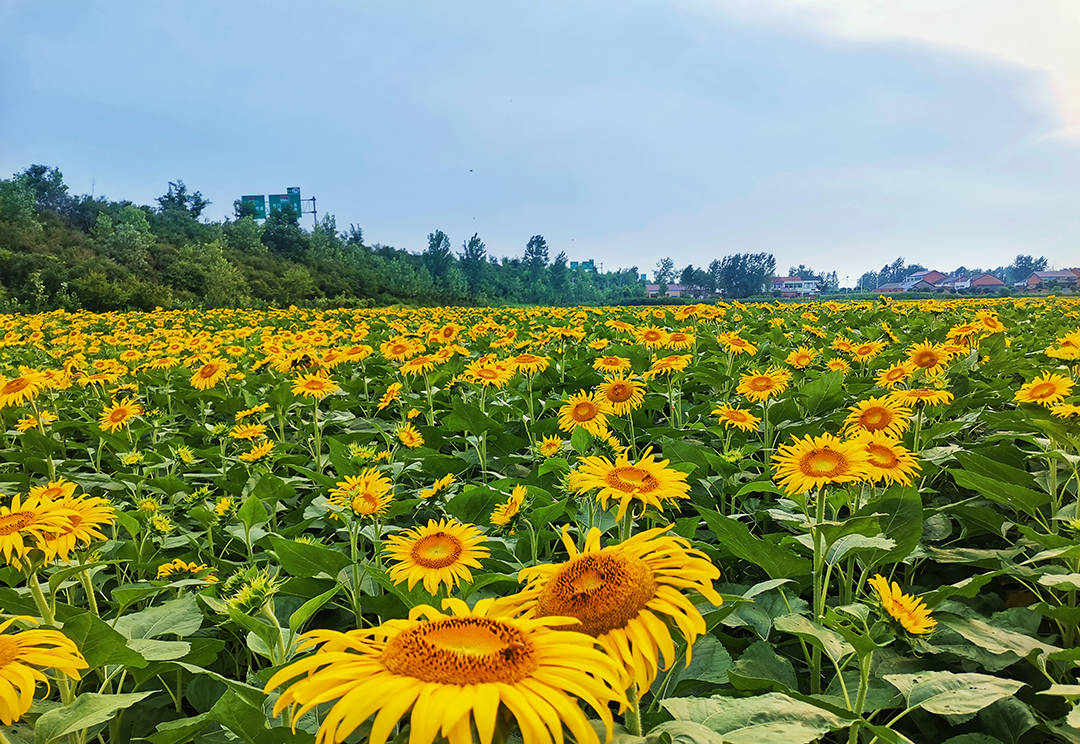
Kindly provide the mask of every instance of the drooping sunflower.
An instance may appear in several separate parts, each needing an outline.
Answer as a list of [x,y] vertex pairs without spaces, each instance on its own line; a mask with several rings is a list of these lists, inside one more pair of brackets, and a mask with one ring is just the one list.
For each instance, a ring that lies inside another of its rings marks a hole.
[[830,484],[860,481],[867,477],[869,468],[865,451],[857,442],[846,441],[827,433],[816,437],[808,435],[802,439],[795,438],[790,444],[781,445],[773,456],[774,478],[789,494],[805,493]]
[[58,506],[55,502],[28,496],[25,500],[17,493],[7,506],[0,505],[0,551],[5,561],[17,568],[21,568],[22,562],[31,549],[40,548],[48,534],[55,533],[65,529],[72,514],[70,509]]
[[238,456],[240,460],[250,463],[255,462],[267,456],[273,451],[274,443],[272,440],[266,440],[254,446],[249,450],[243,453]]
[[576,395],[571,394],[565,404],[559,409],[558,427],[563,431],[570,432],[580,426],[594,436],[601,436],[607,429],[607,416],[614,411],[605,397],[598,392],[588,393],[582,390]]
[[578,744],[599,744],[600,739],[579,705],[579,699],[592,708],[610,733],[613,725],[610,703],[626,704],[625,696],[612,682],[619,677],[616,665],[593,645],[593,638],[565,627],[574,621],[567,618],[514,618],[498,615],[492,599],[478,601],[471,610],[461,599],[444,599],[442,613],[427,605],[412,608],[408,620],[390,620],[377,627],[346,632],[319,629],[305,634],[304,650],[317,647],[316,653],[294,662],[270,677],[266,692],[291,682],[274,706],[274,716],[287,708],[296,708],[296,719],[317,705],[337,699],[323,719],[316,738],[316,744],[339,744],[368,719],[375,718],[365,740],[371,744],[385,744],[395,726],[408,718],[410,744],[431,744],[439,738],[453,744],[472,744],[475,733],[480,744],[492,744],[500,711],[517,722],[524,744],[546,744],[564,741],[564,725]]
[[394,401],[398,400],[400,392],[403,387],[402,383],[398,382],[390,383],[385,393],[381,396],[376,410],[381,411],[388,407]]
[[160,565],[157,570],[156,579],[161,580],[168,579],[173,581],[184,578],[196,579],[209,583],[216,583],[218,580],[211,567],[205,564],[199,564],[192,562],[187,562],[178,558],[170,562]]
[[720,405],[712,411],[712,414],[718,416],[726,429],[735,428],[744,431],[756,431],[760,423],[760,418],[755,416],[749,410],[733,407],[725,403]]
[[395,434],[402,445],[408,448],[413,449],[420,447],[424,444],[424,439],[422,434],[415,426],[410,423],[404,423],[398,425],[395,430]]
[[293,379],[291,391],[295,395],[320,400],[330,394],[340,390],[339,386],[328,376],[324,374],[303,374]]
[[921,468],[914,454],[903,446],[898,439],[889,435],[885,431],[863,432],[854,438],[863,448],[866,454],[868,468],[865,479],[873,484],[883,480],[888,484],[911,485],[914,477],[920,472]]
[[688,475],[669,467],[669,460],[656,461],[655,456],[647,450],[638,462],[631,462],[626,452],[617,456],[615,462],[605,457],[593,456],[579,458],[579,467],[570,473],[568,482],[569,490],[579,495],[598,488],[595,498],[606,509],[610,500],[619,502],[616,518],[621,520],[634,500],[641,502],[643,509],[651,505],[662,511],[665,503],[688,497],[690,487],[686,480]]
[[337,506],[348,509],[356,516],[379,516],[385,512],[393,500],[393,483],[376,468],[367,468],[356,476],[346,476],[344,480],[337,482],[336,487],[330,491],[329,502]]
[[922,404],[931,406],[949,403],[954,399],[954,395],[949,391],[935,388],[914,388],[903,390],[894,390],[889,397],[893,400],[903,405],[910,406],[917,404]]
[[928,375],[935,375],[941,371],[949,360],[949,355],[942,346],[924,340],[922,343],[913,345],[908,349],[908,357],[907,362],[916,368],[921,369]]
[[594,527],[587,534],[583,550],[579,552],[564,525],[561,536],[570,558],[562,564],[544,564],[523,569],[518,577],[526,586],[519,594],[496,601],[527,617],[567,616],[581,620],[580,631],[594,637],[601,648],[622,668],[622,686],[637,685],[639,697],[650,688],[659,668],[668,669],[677,657],[669,623],[677,628],[687,643],[687,663],[696,637],[706,632],[705,620],[683,591],[690,590],[703,596],[715,606],[723,602],[711,584],[721,575],[705,554],[691,548],[687,540],[667,534],[668,526],[647,530],[618,544],[601,547],[601,531]]
[[135,417],[143,415],[145,411],[141,405],[132,399],[126,398],[107,407],[99,414],[99,429],[112,433],[128,425]]
[[195,388],[199,390],[206,390],[214,387],[226,376],[228,372],[234,365],[223,358],[215,358],[206,362],[202,365],[192,375],[190,379],[190,384]]
[[45,485],[33,486],[28,491],[28,497],[37,498],[43,501],[53,501],[62,499],[73,496],[77,488],[76,484],[60,476],[57,480],[50,481]]
[[414,528],[389,536],[385,552],[395,562],[390,569],[390,578],[396,583],[406,582],[409,591],[420,581],[429,593],[435,594],[442,583],[450,589],[455,588],[460,580],[471,581],[472,576],[469,568],[481,568],[479,560],[488,556],[490,550],[483,546],[484,536],[475,526],[448,520],[429,520],[427,525]]
[[757,353],[757,347],[753,344],[737,334],[738,333],[722,333],[718,334],[717,339],[728,353],[736,355],[743,354],[747,354],[752,356]]
[[422,375],[434,369],[437,360],[431,355],[420,355],[404,362],[401,367],[401,371],[403,375]]
[[668,356],[654,359],[650,368],[642,374],[643,379],[648,380],[656,377],[669,375],[686,370],[690,363],[691,359],[691,355],[687,354],[685,355],[673,354]]
[[607,401],[616,415],[626,415],[639,408],[644,400],[645,384],[638,380],[616,376],[611,376],[598,386],[598,391]]
[[16,616],[0,622],[0,722],[8,727],[20,719],[31,707],[38,683],[44,683],[48,689],[49,681],[41,669],[53,669],[74,680],[80,679],[80,670],[86,669],[88,665],[75,643],[59,631],[47,629],[30,629],[17,632],[7,632],[15,622],[36,623],[32,617]]
[[785,391],[790,380],[790,373],[785,370],[770,368],[764,371],[753,370],[741,375],[735,391],[742,396],[758,402],[762,402]]
[[907,429],[913,411],[887,396],[873,397],[857,403],[849,408],[850,413],[844,421],[845,431],[883,432],[897,438]]
[[76,497],[69,495],[55,500],[53,503],[57,510],[65,512],[67,518],[61,527],[43,532],[38,546],[44,553],[47,560],[57,557],[65,561],[69,559],[71,551],[81,545],[85,546],[96,540],[104,540],[107,536],[100,530],[104,526],[112,524],[116,519],[116,513],[108,499],[84,495]]
[[875,379],[876,384],[880,387],[891,389],[906,379],[915,371],[913,366],[905,362],[893,365],[879,372]]
[[1064,419],[1067,418],[1072,418],[1080,416],[1080,405],[1063,403],[1055,405],[1050,408],[1050,413],[1055,417]]
[[632,366],[628,358],[617,356],[605,356],[597,359],[593,362],[593,368],[600,372],[620,374],[629,371]]
[[252,440],[264,437],[267,430],[267,426],[263,424],[242,424],[233,427],[229,433],[229,437],[238,440]]
[[527,486],[519,485],[514,487],[507,501],[496,505],[491,514],[490,519],[491,524],[500,527],[505,527],[519,512],[527,494]]
[[435,481],[430,488],[422,489],[418,494],[418,498],[425,499],[433,497],[447,488],[457,480],[453,473],[449,473]]
[[887,579],[879,574],[875,574],[868,582],[875,591],[883,609],[893,618],[899,622],[905,630],[913,634],[921,635],[930,633],[937,625],[924,601],[902,591],[898,583],[894,582],[890,583]]
[[1018,402],[1030,403],[1050,407],[1062,402],[1071,392],[1075,383],[1069,378],[1059,374],[1045,372],[1041,375],[1036,377],[1032,381],[1025,384],[1015,393],[1014,400]]
[[851,369],[850,365],[846,360],[838,358],[828,359],[826,363],[826,368],[831,371],[840,372],[847,375]]

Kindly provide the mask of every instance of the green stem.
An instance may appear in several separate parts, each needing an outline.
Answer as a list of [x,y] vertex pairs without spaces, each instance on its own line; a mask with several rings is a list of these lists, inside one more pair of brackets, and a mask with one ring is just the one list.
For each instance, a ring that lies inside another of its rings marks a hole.
[[[813,541],[813,605],[814,621],[820,623],[824,613],[825,597],[823,596],[825,591],[823,566],[824,562],[824,548],[821,527],[825,519],[825,492],[819,488],[815,496],[815,520],[811,528]],[[821,667],[821,650],[816,645],[812,650],[810,669],[811,694],[820,693],[821,689],[820,671]]]
[[[861,655],[859,661],[860,675],[859,688],[857,693],[855,705],[853,712],[857,715],[861,717],[864,704],[867,697],[873,652]],[[849,744],[857,744],[858,736],[859,721],[857,719],[849,730]]]
[[630,734],[638,737],[642,736],[642,726],[640,708],[640,698],[638,694],[638,689],[636,683],[628,689],[628,696],[630,703],[625,719],[626,727]]

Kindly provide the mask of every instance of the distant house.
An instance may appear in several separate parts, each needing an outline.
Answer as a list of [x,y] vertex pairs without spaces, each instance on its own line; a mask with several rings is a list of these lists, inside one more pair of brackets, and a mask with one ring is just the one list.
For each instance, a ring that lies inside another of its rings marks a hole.
[[989,273],[983,273],[981,274],[956,280],[953,288],[957,291],[988,292],[1006,286],[1002,280],[995,276]]
[[922,280],[935,287],[944,280],[948,279],[949,276],[937,270],[921,270],[908,275],[907,280],[915,281]]
[[799,277],[788,277],[773,277],[771,281],[771,291],[776,292],[780,292],[783,297],[796,297],[814,295],[820,292],[820,279],[803,279]]
[[[687,288],[679,284],[669,284],[666,288],[666,292],[663,296],[677,298],[689,293]],[[647,297],[651,298],[660,297],[660,284],[646,284],[645,286]]]
[[928,281],[919,277],[912,275],[899,282],[888,283],[878,287],[873,291],[882,294],[935,291],[937,288]]
[[1076,287],[1080,278],[1080,267],[1054,271],[1036,271],[1020,282],[1017,282],[1015,286],[1033,290],[1055,283],[1063,287]]

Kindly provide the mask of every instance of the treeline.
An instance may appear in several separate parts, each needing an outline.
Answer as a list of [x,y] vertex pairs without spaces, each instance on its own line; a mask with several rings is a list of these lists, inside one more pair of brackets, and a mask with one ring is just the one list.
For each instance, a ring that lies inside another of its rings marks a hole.
[[675,284],[681,285],[691,296],[702,298],[717,295],[733,298],[744,298],[765,293],[777,267],[774,256],[768,253],[739,253],[712,260],[706,267],[687,266],[680,271],[676,270],[674,262],[670,257],[660,259],[653,273],[654,281],[662,288]]
[[529,238],[520,257],[494,257],[476,233],[456,248],[442,230],[433,230],[422,253],[366,242],[358,226],[339,231],[333,216],[326,216],[311,231],[300,227],[297,213],[286,207],[259,223],[237,203],[234,219],[216,222],[201,219],[209,201],[178,179],[151,207],[95,196],[70,194],[59,169],[35,164],[0,183],[0,310],[41,311],[55,308],[96,310],[195,307],[283,306],[294,304],[372,305],[393,304],[607,304],[646,296],[637,268],[608,272],[569,267],[565,252],[554,254],[541,234]]
[[[1009,266],[999,266],[993,269],[971,268],[960,266],[950,271],[938,268],[942,272],[959,278],[976,277],[988,272],[1009,285],[1024,280],[1034,272],[1048,270],[1048,260],[1041,256],[1037,258],[1027,255],[1018,255]],[[872,271],[862,274],[857,283],[857,289],[869,291],[889,283],[898,283],[917,271],[923,271],[928,268],[918,263],[906,264],[901,256],[892,262],[884,265],[880,271]]]

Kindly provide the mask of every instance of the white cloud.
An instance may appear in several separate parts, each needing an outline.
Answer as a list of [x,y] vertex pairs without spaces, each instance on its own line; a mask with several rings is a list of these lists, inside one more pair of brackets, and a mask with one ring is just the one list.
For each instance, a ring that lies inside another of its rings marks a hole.
[[1035,92],[1052,106],[1059,123],[1058,136],[1080,137],[1080,0],[687,0],[683,7],[699,12],[718,9],[753,22],[810,28],[828,35],[860,41],[913,41],[981,56],[1041,72],[1045,77],[1045,89]]

